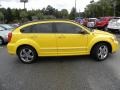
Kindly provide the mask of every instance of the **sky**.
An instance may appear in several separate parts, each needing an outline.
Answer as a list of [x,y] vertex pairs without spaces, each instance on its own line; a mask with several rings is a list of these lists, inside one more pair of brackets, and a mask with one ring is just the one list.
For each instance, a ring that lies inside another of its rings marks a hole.
[[[26,3],[26,7],[28,10],[35,9],[41,9],[48,6],[49,5],[50,5],[59,10],[63,9],[67,9],[69,12],[74,5],[75,7],[75,0],[27,0],[30,2]],[[24,4],[19,2],[21,1],[19,0],[0,0],[0,5],[1,3],[2,7],[6,8],[10,7],[11,8],[22,8],[20,9],[24,8]],[[91,0],[76,0],[77,2],[77,11],[83,12],[85,7],[89,4]],[[95,2],[99,0],[94,0]]]

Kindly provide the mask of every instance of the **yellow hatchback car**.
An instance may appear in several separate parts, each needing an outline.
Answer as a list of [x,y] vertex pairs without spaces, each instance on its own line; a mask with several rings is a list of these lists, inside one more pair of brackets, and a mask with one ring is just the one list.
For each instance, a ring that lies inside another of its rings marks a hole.
[[118,42],[115,36],[109,33],[97,30],[91,30],[77,23],[70,21],[50,20],[52,21],[44,21],[32,22],[21,26],[17,28],[11,33],[10,32],[8,36],[9,40],[8,46],[8,52],[11,54],[17,54],[20,60],[24,63],[31,63],[37,60],[38,56],[63,56],[82,55],[90,55],[94,58],[99,61],[102,61],[106,59],[110,53],[116,52],[118,49]]

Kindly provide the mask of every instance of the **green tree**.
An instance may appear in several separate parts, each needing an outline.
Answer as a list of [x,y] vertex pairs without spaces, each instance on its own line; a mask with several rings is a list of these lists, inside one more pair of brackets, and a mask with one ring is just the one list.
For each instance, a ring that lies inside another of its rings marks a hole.
[[76,16],[76,9],[73,7],[70,13],[69,18],[69,19],[74,20]]
[[45,11],[45,14],[48,15],[54,15],[55,12],[55,8],[51,7],[53,6],[48,5]]
[[68,18],[68,14],[69,16],[67,9],[62,9],[61,12],[62,18],[64,19]]
[[36,15],[39,20],[42,19],[44,19],[44,15],[40,12],[39,11]]
[[[114,16],[114,7],[113,6],[115,1],[117,6],[116,5],[116,14],[119,16],[120,14],[118,14],[117,13],[119,13],[120,9],[120,0],[100,0],[96,2],[92,2],[91,4],[87,5],[87,7],[86,7],[84,12],[86,17],[96,17],[109,16]],[[118,6],[119,9],[117,9]]]
[[6,23],[9,23],[13,21],[13,17],[12,12],[10,8],[9,7],[6,11],[5,17],[6,19]]
[[4,23],[4,15],[1,11],[0,13],[0,21],[3,21]]
[[20,16],[22,20],[22,22],[27,21],[27,18],[28,14],[26,10],[22,10],[20,13]]
[[12,12],[14,20],[15,22],[16,20],[16,22],[20,20],[20,14],[18,9],[13,9]]

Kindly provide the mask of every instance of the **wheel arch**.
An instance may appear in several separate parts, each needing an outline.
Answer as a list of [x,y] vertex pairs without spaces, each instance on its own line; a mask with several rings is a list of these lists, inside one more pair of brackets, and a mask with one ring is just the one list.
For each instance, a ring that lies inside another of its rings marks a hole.
[[38,52],[37,51],[32,45],[24,44],[23,45],[19,45],[16,50],[16,54],[18,54],[18,51],[21,47],[28,46],[34,49],[38,55]]
[[15,47],[15,51],[17,55],[17,49],[22,46],[29,46],[33,48],[33,50],[34,48],[38,55],[39,55],[40,50],[40,46],[34,41],[30,39],[23,39],[18,41],[14,44],[17,45]]
[[98,44],[103,43],[107,45],[109,49],[109,52],[112,53],[112,46],[109,42],[105,41],[98,41],[100,42],[96,42],[95,45],[94,43],[90,50],[90,55],[94,47]]

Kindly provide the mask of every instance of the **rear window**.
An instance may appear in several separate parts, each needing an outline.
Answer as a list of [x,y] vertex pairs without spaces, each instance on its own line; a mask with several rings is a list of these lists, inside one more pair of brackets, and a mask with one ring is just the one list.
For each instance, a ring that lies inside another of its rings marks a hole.
[[52,24],[51,23],[47,23],[45,24],[36,24],[29,26],[26,27],[21,30],[22,33],[52,33]]
[[112,19],[111,22],[115,22],[120,21],[120,19],[116,18],[114,19]]

